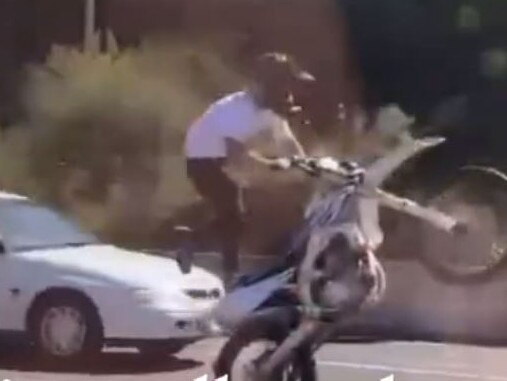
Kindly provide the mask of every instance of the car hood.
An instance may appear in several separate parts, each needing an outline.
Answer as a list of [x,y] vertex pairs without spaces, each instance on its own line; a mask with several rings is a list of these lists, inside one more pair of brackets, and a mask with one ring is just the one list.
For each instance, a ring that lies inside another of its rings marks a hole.
[[76,275],[110,283],[115,283],[131,287],[145,287],[150,288],[169,287],[188,288],[203,287],[207,288],[222,287],[221,281],[215,276],[201,268],[194,266],[190,274],[182,274],[175,260],[168,258],[137,252],[125,250],[111,245],[88,245],[80,247],[42,250],[20,253],[17,257],[34,265],[38,264],[58,271],[59,275]]

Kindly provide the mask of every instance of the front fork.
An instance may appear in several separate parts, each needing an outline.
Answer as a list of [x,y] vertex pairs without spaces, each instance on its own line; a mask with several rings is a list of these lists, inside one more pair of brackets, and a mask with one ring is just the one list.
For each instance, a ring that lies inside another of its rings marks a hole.
[[[372,269],[373,284],[363,284],[364,280],[359,276],[354,284],[348,286],[353,288],[346,299],[348,303],[342,303],[339,309],[328,309],[305,307],[299,307],[299,324],[275,350],[266,361],[259,366],[256,381],[275,381],[271,378],[281,369],[287,366],[299,354],[303,353],[312,357],[316,350],[320,348],[327,339],[333,335],[344,320],[355,316],[361,308],[376,304],[385,292],[385,276],[382,267],[373,254],[369,252]],[[361,287],[352,287],[356,285]]]
[[352,316],[352,312],[342,314],[342,319],[338,318],[331,323],[303,316],[300,324],[275,350],[266,361],[257,367],[255,381],[279,381],[273,379],[273,375],[277,374],[279,370],[285,367],[299,355],[311,356],[313,361],[314,353],[335,333],[341,321],[347,317]]
[[301,323],[276,349],[267,360],[260,365],[257,369],[256,381],[275,381],[272,377],[278,370],[282,369],[293,360],[294,360],[297,355],[299,350],[303,348],[307,351],[306,354],[313,357],[313,353],[317,349],[314,344],[314,340],[322,333],[326,323],[323,323],[316,320],[306,320]]

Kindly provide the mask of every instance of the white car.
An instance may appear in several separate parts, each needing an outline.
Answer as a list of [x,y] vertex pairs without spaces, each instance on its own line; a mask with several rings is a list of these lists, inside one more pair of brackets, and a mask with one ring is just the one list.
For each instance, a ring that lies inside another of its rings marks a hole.
[[219,278],[195,266],[189,274],[183,275],[174,260],[144,253],[128,251],[111,245],[101,243],[92,235],[82,231],[77,224],[56,211],[39,205],[24,197],[0,192],[0,332],[19,334],[31,341],[40,355],[50,360],[75,359],[98,352],[106,345],[124,345],[147,349],[162,348],[168,351],[177,351],[185,345],[209,334],[213,328],[208,316],[224,293],[223,285]]

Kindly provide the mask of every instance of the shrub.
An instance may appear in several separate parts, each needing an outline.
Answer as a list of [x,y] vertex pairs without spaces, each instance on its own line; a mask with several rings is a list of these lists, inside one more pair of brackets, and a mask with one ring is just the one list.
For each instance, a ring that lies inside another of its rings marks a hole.
[[4,129],[0,138],[0,189],[3,189],[22,194],[31,194],[36,196],[38,192],[37,185],[30,175],[29,161],[27,159],[30,147],[30,134],[26,129],[18,127]]
[[239,86],[242,79],[215,50],[212,44],[205,41],[189,41],[174,39],[163,41],[148,41],[139,48],[115,53],[85,53],[73,48],[55,46],[44,64],[29,68],[25,89],[26,118],[23,126],[13,128],[13,140],[20,130],[26,134],[24,152],[15,159],[10,169],[0,168],[1,178],[7,178],[9,188],[18,189],[21,181],[17,176],[29,178],[34,185],[28,191],[85,217],[87,223],[110,238],[135,237],[142,226],[148,230],[152,221],[157,219],[159,214],[167,214],[193,199],[192,191],[182,177],[183,170],[181,152],[184,132],[190,122],[216,97]]

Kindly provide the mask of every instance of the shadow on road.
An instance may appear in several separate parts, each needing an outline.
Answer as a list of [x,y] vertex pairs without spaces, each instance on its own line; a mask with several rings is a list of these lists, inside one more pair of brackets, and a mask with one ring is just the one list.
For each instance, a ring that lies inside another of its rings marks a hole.
[[66,364],[51,365],[35,359],[34,356],[26,351],[21,350],[11,351],[3,347],[0,351],[0,369],[6,370],[26,372],[41,372],[102,375],[146,374],[164,372],[178,372],[192,369],[203,365],[202,363],[194,360],[179,358],[172,356],[168,356],[165,358],[148,358],[137,353],[104,353],[96,359],[76,365]]

